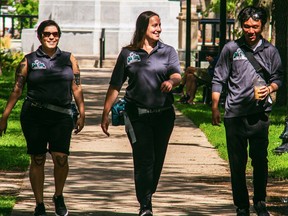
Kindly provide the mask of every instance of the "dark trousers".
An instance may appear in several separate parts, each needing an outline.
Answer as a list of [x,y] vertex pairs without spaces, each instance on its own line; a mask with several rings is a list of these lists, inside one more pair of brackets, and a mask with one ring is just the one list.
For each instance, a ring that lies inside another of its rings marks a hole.
[[132,141],[131,143],[133,151],[134,173],[134,176],[136,192],[137,199],[142,206],[150,203],[152,195],[156,191],[163,165],[169,140],[171,134],[174,126],[175,114],[173,108],[157,113],[146,114],[138,115],[137,119],[135,116],[131,118],[131,121],[136,138],[136,142],[132,144]]
[[268,173],[268,162],[267,157],[268,139],[269,119],[268,114],[260,113],[249,116],[232,118],[225,118],[224,123],[226,131],[227,148],[228,152],[231,176],[232,189],[234,204],[239,208],[249,208],[249,196],[246,183],[246,167],[248,156],[247,146],[249,142],[249,157],[251,158],[253,169],[253,181],[254,193],[253,202],[256,203],[259,201],[265,201],[266,195],[266,189]]

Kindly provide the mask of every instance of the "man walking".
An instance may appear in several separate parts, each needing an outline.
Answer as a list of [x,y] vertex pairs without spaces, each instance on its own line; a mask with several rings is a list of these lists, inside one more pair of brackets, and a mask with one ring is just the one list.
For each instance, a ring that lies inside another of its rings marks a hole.
[[[250,205],[249,199],[249,195],[246,184],[246,167],[248,156],[248,145],[249,147],[249,156],[252,161],[254,194],[253,199],[254,209],[259,216],[270,216],[265,204],[268,172],[268,162],[267,158],[269,119],[269,114],[271,111],[271,102],[270,93],[277,91],[281,84],[282,74],[281,60],[277,49],[261,36],[265,24],[267,20],[267,14],[264,9],[251,6],[245,8],[239,13],[238,17],[242,30],[243,34],[241,38],[235,41],[231,41],[226,44],[221,52],[218,62],[215,68],[214,77],[212,81],[212,125],[220,125],[220,113],[218,107],[220,95],[223,86],[227,85],[228,93],[225,105],[224,123],[226,131],[226,137],[231,176],[232,190],[234,203],[236,207],[237,216],[246,216],[250,215],[249,209]],[[257,80],[265,81],[260,88],[254,90]]]

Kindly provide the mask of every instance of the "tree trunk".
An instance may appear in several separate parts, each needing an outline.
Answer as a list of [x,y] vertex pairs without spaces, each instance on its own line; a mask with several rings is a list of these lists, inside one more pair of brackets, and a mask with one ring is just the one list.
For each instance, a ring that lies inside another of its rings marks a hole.
[[267,15],[267,22],[264,29],[262,34],[264,38],[270,41],[271,41],[270,32],[270,27],[272,27],[268,24],[272,21],[270,19],[272,11],[271,12],[272,4],[272,0],[253,0],[253,5],[258,7],[262,7],[266,9],[268,17]]
[[[285,105],[287,106],[287,86],[288,86],[287,79],[287,70],[288,72],[287,63],[288,59],[286,58],[288,57],[287,52],[288,42],[287,44],[288,32],[287,24],[288,20],[288,4],[287,0],[274,0],[272,10],[273,21],[275,24],[275,44],[280,54],[283,66],[284,72],[283,86],[279,90],[277,93],[277,104],[281,105]],[[287,107],[287,111],[288,111],[288,107]]]

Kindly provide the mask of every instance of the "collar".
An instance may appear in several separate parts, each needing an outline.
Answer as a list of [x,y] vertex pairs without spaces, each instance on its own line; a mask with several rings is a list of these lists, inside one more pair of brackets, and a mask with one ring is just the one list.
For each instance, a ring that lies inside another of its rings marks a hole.
[[161,41],[157,41],[157,42],[156,46],[155,46],[150,54],[150,55],[155,52],[159,49],[163,48],[164,46],[164,45]]
[[257,45],[254,48],[254,49],[248,45],[247,44],[245,40],[245,38],[243,35],[242,37],[236,40],[236,42],[239,46],[240,47],[245,49],[245,48],[254,52],[262,51],[263,49],[268,47],[269,46],[269,42],[261,36],[261,38]]
[[[40,45],[36,51],[36,55],[40,57],[46,57],[50,58],[46,53],[42,50],[42,44],[41,47]],[[51,59],[55,58],[55,56],[57,56],[61,54],[62,52],[57,46],[56,51]]]

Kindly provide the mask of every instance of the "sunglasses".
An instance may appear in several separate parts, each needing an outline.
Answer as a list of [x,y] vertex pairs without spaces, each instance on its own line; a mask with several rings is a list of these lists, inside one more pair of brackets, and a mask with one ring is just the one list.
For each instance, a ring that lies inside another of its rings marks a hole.
[[57,32],[44,32],[42,33],[44,37],[50,37],[50,35],[53,35],[53,37],[59,37],[59,33]]
[[260,20],[260,15],[257,13],[255,13],[250,16],[253,20],[257,21]]

